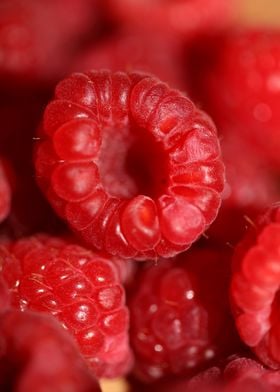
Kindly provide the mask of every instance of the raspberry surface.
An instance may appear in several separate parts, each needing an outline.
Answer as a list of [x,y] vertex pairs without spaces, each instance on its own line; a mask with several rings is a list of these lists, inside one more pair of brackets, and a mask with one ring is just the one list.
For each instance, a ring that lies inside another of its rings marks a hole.
[[1,391],[7,391],[28,392],[32,391],[41,392],[51,391],[60,392],[99,392],[101,391],[96,380],[79,353],[75,343],[70,336],[59,324],[54,318],[33,312],[28,311],[23,313],[16,310],[8,310],[0,314],[0,336],[1,342],[0,365],[0,387]]
[[221,132],[238,134],[256,149],[259,159],[263,159],[279,171],[280,159],[278,152],[280,148],[279,125],[280,118],[279,107],[280,90],[279,85],[280,57],[280,35],[278,30],[244,30],[246,31],[231,32],[210,42],[202,41],[200,48],[196,45],[193,77],[197,74],[194,89],[194,93],[207,111],[213,118]]
[[185,39],[191,37],[204,31],[217,30],[228,25],[231,17],[232,1],[222,0],[209,0],[206,4],[205,0],[179,0],[173,1],[157,0],[145,1],[123,0],[106,0],[109,12],[123,23],[129,26],[140,28],[145,31],[149,31],[153,33],[157,31],[176,35]]
[[153,381],[169,375],[191,375],[231,350],[236,349],[238,345],[234,330],[234,323],[230,315],[227,297],[230,268],[228,253],[223,250],[201,249],[183,253],[176,262],[161,261],[159,265],[148,268],[139,279],[129,304],[131,315],[131,341],[136,360],[135,373],[139,379],[146,381]]
[[169,391],[178,392],[249,392],[278,392],[280,385],[280,371],[273,371],[263,367],[261,364],[252,359],[245,357],[241,357],[238,355],[233,355],[226,360],[198,374],[191,378],[172,378],[168,380],[163,380],[153,384],[151,386],[145,385],[133,386],[133,392],[141,392],[144,390],[148,392],[171,392]]
[[235,253],[231,286],[231,294],[232,302],[235,313],[236,326],[243,341],[252,348],[261,361],[271,367],[276,369],[280,368],[279,314],[280,310],[279,305],[280,267],[279,245],[280,235],[280,204],[278,203],[270,208],[248,232],[244,239],[240,243],[237,248]]
[[114,377],[122,375],[128,371],[132,360],[128,343],[128,311],[125,305],[125,293],[120,281],[119,270],[110,259],[95,254],[73,243],[59,238],[40,235],[16,241],[8,245],[2,245],[0,249],[1,253],[2,275],[9,287],[12,297],[12,305],[22,311],[31,310],[49,313],[55,316],[69,332],[73,335],[77,342],[81,352],[98,377]]
[[56,211],[89,245],[126,258],[142,259],[172,256],[185,250],[200,236],[216,217],[224,184],[224,168],[220,155],[220,148],[215,127],[206,114],[197,109],[187,97],[151,76],[140,74],[112,73],[108,71],[92,71],[87,73],[74,74],[57,85],[54,99],[46,109],[39,142],[35,154],[35,164],[39,184]]

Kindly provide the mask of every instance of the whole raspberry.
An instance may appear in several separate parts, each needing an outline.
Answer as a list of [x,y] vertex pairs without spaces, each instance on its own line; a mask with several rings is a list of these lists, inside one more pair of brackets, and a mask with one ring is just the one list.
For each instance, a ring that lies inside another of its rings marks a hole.
[[75,74],[59,83],[56,89],[55,98],[46,109],[38,146],[35,155],[35,164],[39,184],[54,208],[89,245],[126,258],[142,259],[172,256],[188,248],[205,230],[215,218],[219,209],[224,180],[224,169],[220,156],[220,149],[215,127],[206,114],[197,109],[187,97],[151,76],[140,74],[112,73],[108,71],[92,71],[87,73]]
[[163,34],[147,34],[128,30],[124,32],[107,37],[99,42],[95,42],[77,57],[73,66],[73,71],[86,71],[89,69],[109,69],[113,71],[124,70],[129,72],[135,70],[152,73],[160,79],[177,88],[184,88],[185,70],[181,65],[181,48],[177,41]]
[[12,195],[11,186],[9,179],[7,170],[7,166],[4,161],[0,159],[0,223],[7,217],[10,212],[11,206],[11,199]]
[[152,381],[170,375],[191,375],[201,368],[207,366],[215,359],[236,348],[238,344],[234,329],[234,324],[230,314],[227,293],[230,273],[229,254],[223,250],[200,249],[185,253],[175,262],[161,261],[159,265],[151,267],[144,271],[137,283],[129,305],[131,316],[131,342],[135,354],[136,364],[135,375],[145,381]]
[[232,302],[235,314],[236,326],[243,341],[252,348],[259,358],[267,365],[276,369],[280,368],[280,346],[279,323],[280,308],[279,301],[280,271],[280,258],[279,254],[280,234],[280,204],[278,203],[271,207],[248,232],[243,240],[236,249],[233,266],[233,272],[231,286],[231,294]]
[[32,391],[41,392],[51,391],[60,392],[101,392],[97,382],[80,355],[74,342],[71,337],[58,323],[54,318],[44,315],[28,311],[24,313],[16,310],[9,310],[0,314],[0,338],[1,342],[0,359],[0,391],[28,392]]
[[131,356],[128,344],[128,311],[125,305],[125,293],[120,281],[118,269],[111,260],[93,253],[68,241],[58,238],[41,235],[19,240],[11,244],[1,246],[2,275],[9,287],[12,297],[12,305],[24,311],[28,309],[53,314],[75,338],[83,355],[98,377],[112,377],[119,376],[127,372],[131,364]]
[[206,109],[214,119],[219,129],[223,132],[239,134],[245,140],[257,151],[258,155],[279,170],[280,164],[280,156],[278,152],[280,148],[279,126],[280,118],[279,106],[280,92],[279,74],[280,70],[280,31],[253,31],[252,30],[226,34],[211,43],[203,42],[199,49],[195,49],[197,55],[193,55],[194,60],[194,73],[192,77],[197,77],[194,86],[194,94],[200,93],[199,98]]
[[229,22],[231,18],[233,4],[231,0],[198,0],[177,0],[173,1],[159,0],[146,0],[142,1],[128,0],[106,0],[108,7],[108,12],[123,24],[134,27],[136,26],[145,31],[149,31],[153,33],[156,31],[178,35],[180,37],[188,38],[205,31],[212,30],[216,30],[226,26]]

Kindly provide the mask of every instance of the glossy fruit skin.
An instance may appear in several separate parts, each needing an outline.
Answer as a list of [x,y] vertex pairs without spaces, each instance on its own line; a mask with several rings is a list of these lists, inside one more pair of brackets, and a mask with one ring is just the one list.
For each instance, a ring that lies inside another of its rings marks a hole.
[[275,369],[280,369],[279,320],[279,298],[278,293],[280,282],[279,264],[280,266],[279,249],[280,227],[280,204],[276,203],[264,213],[248,232],[244,238],[239,244],[236,249],[233,264],[233,270],[231,284],[231,299],[235,317],[236,326],[241,338],[248,346],[252,348],[260,360],[268,366]]
[[168,376],[191,376],[220,358],[225,354],[237,349],[239,343],[234,330],[234,324],[229,311],[229,304],[227,298],[230,270],[230,256],[226,250],[207,249],[196,249],[180,255],[178,260],[169,262],[162,260],[158,265],[149,267],[140,275],[129,302],[129,306],[131,314],[131,342],[136,361],[135,374],[139,379],[148,382],[158,380]]
[[93,374],[89,369],[79,353],[74,341],[70,336],[53,317],[29,311],[23,312],[10,309],[0,314],[0,331],[1,343],[0,366],[0,387],[2,391],[28,392],[32,390],[39,392],[45,392],[46,390],[60,392],[100,392],[101,390]]
[[232,1],[220,0],[192,0],[170,1],[159,0],[145,1],[121,0],[106,0],[108,7],[108,12],[123,24],[135,28],[153,33],[156,31],[170,34],[185,40],[193,37],[206,31],[210,31],[222,29],[230,23],[232,7]]
[[129,370],[132,360],[128,342],[128,311],[125,305],[125,293],[120,281],[119,268],[108,258],[100,256],[77,245],[71,241],[45,235],[38,235],[1,246],[2,275],[9,288],[12,298],[12,305],[23,311],[30,310],[49,313],[55,316],[77,341],[80,351],[98,377],[115,377],[123,375]]
[[279,107],[280,90],[279,85],[280,55],[279,32],[275,30],[243,30],[234,31],[197,45],[192,57],[194,62],[192,76],[196,81],[193,87],[193,92],[197,99],[213,118],[221,133],[237,134],[256,150],[257,156],[279,172],[280,160],[278,152],[280,147],[279,127],[278,125],[280,120]]
[[151,76],[138,73],[132,74],[104,71],[93,71],[86,73],[74,74],[58,84],[53,101],[47,106],[40,132],[40,140],[35,151],[35,164],[38,182],[54,209],[89,246],[126,258],[144,259],[173,256],[188,248],[205,230],[217,216],[224,183],[224,168],[220,155],[220,148],[214,125],[205,113],[199,111],[187,97]]

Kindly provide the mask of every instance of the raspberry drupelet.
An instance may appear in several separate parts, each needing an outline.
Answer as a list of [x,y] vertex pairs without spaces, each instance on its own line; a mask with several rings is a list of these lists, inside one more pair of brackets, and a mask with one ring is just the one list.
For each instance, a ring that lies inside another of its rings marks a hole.
[[233,270],[231,286],[231,296],[235,317],[237,329],[244,343],[251,347],[262,362],[275,369],[280,369],[280,346],[279,323],[280,307],[279,298],[280,276],[280,256],[279,252],[280,238],[280,204],[278,203],[269,208],[266,212],[247,233],[243,240],[239,244],[236,249],[233,261]]
[[119,270],[110,259],[97,255],[67,240],[43,235],[38,235],[0,246],[2,276],[7,284],[12,295],[12,306],[24,311],[29,310],[44,312],[54,315],[70,333],[74,336],[83,355],[98,377],[116,377],[125,374],[133,363],[128,342],[128,311],[125,305],[125,293],[120,281]]
[[82,358],[72,338],[59,324],[53,317],[28,311],[23,313],[17,310],[10,309],[0,314],[0,337],[1,341],[0,364],[0,387],[1,391],[7,391],[28,392],[32,391],[41,392],[51,391],[60,392],[102,392],[96,379]]
[[92,247],[126,258],[142,259],[174,256],[186,249],[205,231],[215,218],[219,209],[224,182],[224,167],[220,155],[220,148],[215,126],[206,114],[196,108],[189,98],[152,76],[138,73],[130,74],[120,72],[112,73],[108,71],[92,71],[85,73],[76,73],[59,83],[56,89],[55,96],[46,109],[35,156],[35,165],[39,184],[57,213]]
[[209,249],[192,250],[180,255],[177,261],[170,262],[163,260],[156,266],[152,266],[144,271],[135,284],[135,289],[131,296],[129,303],[131,318],[131,342],[135,357],[135,375],[141,380],[148,382],[174,375],[189,376],[194,374],[199,370],[208,366],[216,360],[228,354],[238,347],[238,338],[234,328],[234,323],[229,310],[229,304],[227,295],[230,277],[230,256],[227,250]]

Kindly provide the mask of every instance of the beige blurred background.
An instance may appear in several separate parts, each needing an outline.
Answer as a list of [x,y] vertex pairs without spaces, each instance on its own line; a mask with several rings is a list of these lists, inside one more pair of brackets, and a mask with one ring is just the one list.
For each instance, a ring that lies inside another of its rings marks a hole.
[[276,26],[280,26],[280,0],[236,0],[236,14],[237,20],[246,25]]
[[[267,26],[280,27],[280,0],[233,0],[236,2],[235,17],[238,23],[245,26],[263,26],[263,27]],[[102,392],[129,392],[129,386],[124,379],[119,379],[117,380],[103,380],[101,383],[102,388]]]

